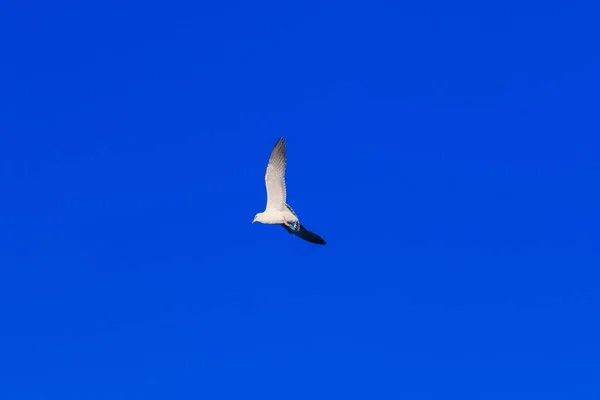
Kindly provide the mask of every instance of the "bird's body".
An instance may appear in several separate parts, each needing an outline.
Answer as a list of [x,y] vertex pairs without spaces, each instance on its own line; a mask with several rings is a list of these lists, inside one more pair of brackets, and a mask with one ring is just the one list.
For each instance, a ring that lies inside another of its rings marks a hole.
[[268,209],[263,212],[256,215],[259,217],[255,220],[264,224],[269,224],[276,225],[294,222],[298,222],[298,218],[288,210],[281,211],[275,210],[268,210]]
[[299,223],[299,219],[294,211],[286,202],[286,194],[285,173],[287,158],[284,138],[280,138],[273,149],[269,161],[265,175],[265,181],[267,192],[267,204],[264,212],[257,213],[252,223],[257,222],[272,225],[281,225],[290,233],[310,242],[318,244],[326,244],[326,242],[319,236],[307,230]]

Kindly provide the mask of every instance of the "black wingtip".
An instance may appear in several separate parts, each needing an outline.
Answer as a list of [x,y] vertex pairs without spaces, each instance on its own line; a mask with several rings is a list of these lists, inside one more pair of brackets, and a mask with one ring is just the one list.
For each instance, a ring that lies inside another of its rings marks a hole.
[[312,243],[322,245],[326,245],[327,243],[326,241],[321,238],[317,236],[317,238],[313,240],[307,240]]
[[274,147],[275,148],[279,146],[280,145],[285,145],[285,141],[286,142],[284,137],[280,137],[276,143]]
[[299,231],[296,235],[301,238],[307,241],[315,244],[324,245],[326,244],[326,241],[318,235],[308,230],[302,226],[301,226]]
[[311,243],[322,245],[326,245],[326,241],[318,235],[312,232],[307,230],[301,225],[299,230],[297,231],[292,230],[292,229],[284,224],[280,224],[288,233],[296,235],[298,237]]
[[279,152],[284,154],[284,158],[285,157],[286,147],[286,143],[284,138],[282,136],[276,143],[273,147],[271,152],[271,156],[269,157],[273,157],[273,155],[279,148]]

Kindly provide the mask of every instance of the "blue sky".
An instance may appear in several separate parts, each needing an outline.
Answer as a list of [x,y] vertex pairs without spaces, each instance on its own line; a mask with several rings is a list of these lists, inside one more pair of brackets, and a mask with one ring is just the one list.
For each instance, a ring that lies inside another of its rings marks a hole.
[[[271,2],[101,2],[5,2],[0,7],[0,303],[0,399],[136,399],[195,398],[218,399],[598,399],[600,395],[600,355],[598,217],[600,69],[598,6],[592,2],[501,2],[310,2],[290,4]],[[266,202],[263,176],[269,153],[280,135],[286,137],[288,149],[288,200],[304,224],[329,242],[319,247],[289,235],[281,228],[250,223]]]

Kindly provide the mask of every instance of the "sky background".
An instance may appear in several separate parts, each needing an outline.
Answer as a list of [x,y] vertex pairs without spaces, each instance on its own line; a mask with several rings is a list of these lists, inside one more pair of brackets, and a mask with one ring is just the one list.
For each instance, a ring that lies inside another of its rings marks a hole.
[[[600,6],[591,2],[346,2],[8,2],[0,7],[0,399],[512,399],[600,399],[599,183]],[[327,246],[312,245],[286,233],[281,227],[250,224],[267,203],[263,177],[270,151],[281,135],[288,144],[288,200],[306,227],[327,239]]]

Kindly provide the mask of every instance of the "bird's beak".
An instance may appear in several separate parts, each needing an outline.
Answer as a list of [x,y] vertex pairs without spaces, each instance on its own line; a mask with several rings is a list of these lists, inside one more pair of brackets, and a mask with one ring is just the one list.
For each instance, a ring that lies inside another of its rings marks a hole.
[[256,220],[254,220],[253,219],[252,224],[255,223]]

